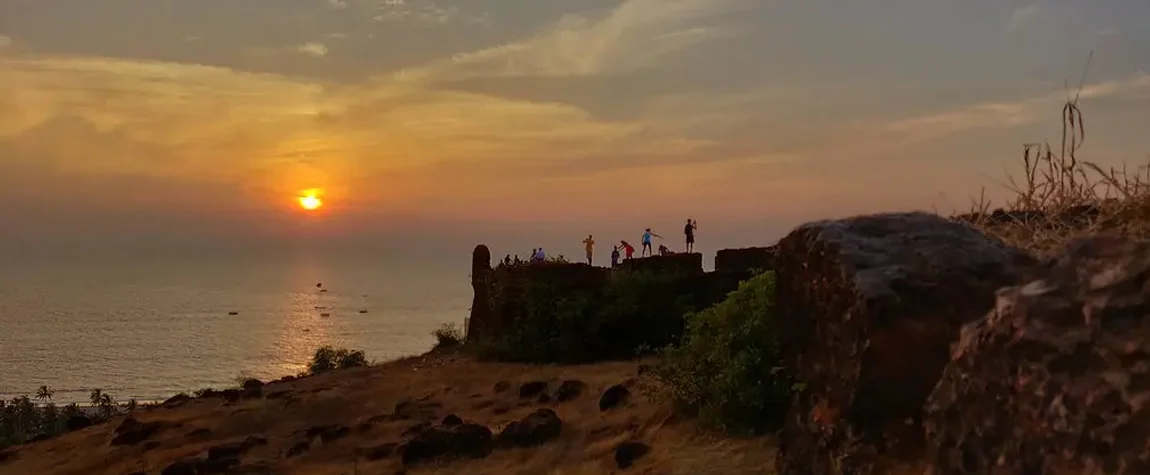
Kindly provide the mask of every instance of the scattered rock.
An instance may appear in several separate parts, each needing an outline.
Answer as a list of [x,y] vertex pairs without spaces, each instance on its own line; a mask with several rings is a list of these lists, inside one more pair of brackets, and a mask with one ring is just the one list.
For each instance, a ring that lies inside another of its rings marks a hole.
[[501,393],[506,391],[510,389],[512,384],[508,381],[498,381],[493,387],[493,392],[497,393]]
[[93,421],[89,417],[81,415],[75,415],[68,418],[65,423],[66,428],[70,432],[83,429],[93,425]]
[[209,448],[206,456],[207,460],[219,460],[231,458],[238,458],[253,447],[267,445],[268,441],[265,437],[250,436],[241,442],[236,442],[219,445]]
[[933,473],[940,475],[1008,473],[1046,475],[1060,473],[1150,474],[1150,328],[1150,243],[1098,237],[1072,242],[1063,255],[1025,284],[1000,290],[994,308],[983,318],[965,325],[951,355],[951,360],[927,402],[924,421]]
[[311,439],[299,442],[293,445],[287,449],[285,453],[285,457],[289,458],[300,455],[309,450],[311,445]]
[[268,394],[265,398],[270,400],[279,399],[290,394],[290,391],[286,390],[279,390],[281,391],[276,391]]
[[614,457],[617,467],[621,469],[626,469],[631,467],[635,461],[650,452],[651,448],[647,444],[637,441],[627,441],[616,447]]
[[240,399],[243,394],[241,390],[236,388],[231,388],[219,392],[219,396],[223,399],[228,403],[234,403]]
[[11,450],[5,449],[0,449],[0,464],[2,464],[12,460],[16,458],[16,452]]
[[560,402],[567,402],[575,399],[582,395],[587,387],[587,384],[579,380],[565,380],[560,385],[556,392],[556,399]]
[[194,399],[184,393],[180,393],[176,395],[169,398],[162,403],[161,402],[161,407],[166,408],[174,408],[179,407]]
[[505,405],[500,405],[493,407],[491,411],[493,415],[501,415],[506,413],[511,410],[511,406]]
[[563,424],[561,420],[553,410],[545,408],[539,409],[520,420],[512,422],[501,431],[497,438],[498,445],[507,448],[514,447],[531,447],[541,445],[551,440],[558,438],[562,431]]
[[481,425],[468,423],[448,428],[433,428],[425,430],[398,448],[402,457],[402,465],[408,466],[426,461],[442,458],[457,458],[461,457],[482,458],[490,454],[494,447],[492,432],[486,427]]
[[622,385],[615,385],[608,388],[602,395],[599,402],[599,407],[601,411],[607,411],[618,407],[629,402],[631,394],[629,390]]
[[924,444],[920,420],[923,406],[948,360],[949,347],[964,323],[978,318],[993,305],[995,289],[1015,282],[1034,261],[1031,257],[983,234],[968,225],[923,212],[882,214],[802,224],[779,242],[776,252],[776,303],[780,353],[789,375],[807,386],[791,400],[769,401],[779,407],[780,421],[763,421],[767,426],[780,425],[778,471],[780,475],[839,473],[840,469],[866,471],[873,467],[873,455],[880,451],[891,457],[922,457]]
[[436,410],[442,407],[440,403],[424,399],[425,400],[413,401],[409,399],[396,404],[394,413],[391,417],[392,420],[401,420],[416,419],[426,421],[431,421],[437,419]]
[[171,464],[162,470],[161,475],[197,475],[199,465],[199,461],[195,460],[181,460],[183,461],[178,461]]
[[381,460],[390,457],[396,450],[399,444],[393,443],[385,443],[382,444],[363,449],[361,449],[361,454],[366,460],[371,461]]
[[195,462],[197,475],[218,474],[228,474],[235,473],[231,470],[242,463],[238,458],[221,458],[213,460],[200,460]]
[[257,379],[247,379],[242,384],[243,398],[257,398],[262,396],[262,389],[265,384],[261,381]]
[[454,426],[462,424],[463,420],[458,416],[454,414],[449,414],[441,421],[441,425],[446,426]]
[[189,432],[186,436],[188,438],[197,438],[201,439],[206,438],[212,435],[212,431],[207,428],[198,428]]
[[537,397],[540,394],[546,391],[548,387],[548,383],[544,381],[531,381],[533,382],[528,382],[521,385],[519,391],[519,395],[520,399],[528,399]]
[[351,432],[349,428],[345,426],[340,426],[331,428],[320,433],[319,436],[323,443],[327,444],[343,438],[350,434]]
[[540,404],[548,404],[552,402],[552,398],[549,394],[545,393],[540,393],[536,401]]
[[144,452],[150,451],[160,447],[161,445],[160,441],[151,440],[153,441],[148,441],[144,443],[141,447]]
[[151,421],[142,423],[131,417],[127,417],[115,430],[116,436],[111,440],[110,444],[114,446],[129,445],[135,445],[148,439],[157,434],[169,425],[162,421]]
[[417,435],[431,428],[431,423],[424,422],[412,426],[404,430],[401,434],[402,437],[407,437]]

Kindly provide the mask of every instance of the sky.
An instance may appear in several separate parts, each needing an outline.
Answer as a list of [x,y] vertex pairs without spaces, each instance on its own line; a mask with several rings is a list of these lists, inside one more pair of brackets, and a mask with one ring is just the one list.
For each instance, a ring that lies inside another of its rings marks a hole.
[[[576,254],[586,233],[603,243],[636,237],[650,226],[676,248],[686,217],[699,220],[700,250],[770,244],[803,221],[879,211],[965,209],[984,187],[992,198],[1003,198],[1005,174],[1017,172],[1023,142],[1058,141],[1060,105],[1078,84],[1093,50],[1080,102],[1088,128],[1082,156],[1104,166],[1144,164],[1150,151],[1150,3],[1143,0],[876,0],[868,2],[761,0],[0,0],[0,237],[8,250],[96,245],[101,248],[294,241],[358,242],[404,250],[463,249],[485,241],[497,255],[537,244]],[[301,190],[320,188],[325,207],[306,213],[294,202]]]

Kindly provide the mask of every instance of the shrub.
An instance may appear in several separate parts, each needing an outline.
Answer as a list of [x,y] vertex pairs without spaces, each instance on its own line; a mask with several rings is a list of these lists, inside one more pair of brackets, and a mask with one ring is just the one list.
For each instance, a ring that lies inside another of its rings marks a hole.
[[349,350],[342,347],[337,349],[330,346],[324,346],[317,349],[308,367],[308,373],[313,375],[322,373],[333,370],[367,366],[367,363],[364,352],[359,350]]
[[685,333],[681,343],[664,348],[650,370],[659,388],[681,411],[697,416],[706,424],[731,432],[759,433],[774,430],[780,425],[790,399],[792,384],[782,375],[773,320],[775,279],[773,273],[762,273],[743,283],[723,301],[705,310],[687,316]]
[[461,332],[454,322],[448,322],[431,333],[436,339],[435,349],[446,349],[460,346],[464,340]]

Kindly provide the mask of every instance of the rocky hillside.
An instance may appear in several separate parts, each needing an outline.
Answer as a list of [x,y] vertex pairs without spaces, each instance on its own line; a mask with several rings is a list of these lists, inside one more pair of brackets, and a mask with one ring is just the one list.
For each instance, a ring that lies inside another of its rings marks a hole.
[[161,407],[139,410],[134,414],[44,441],[0,451],[0,473],[7,475],[107,475],[292,474],[322,475],[381,474],[592,474],[621,473],[758,475],[774,470],[774,452],[770,438],[732,440],[700,430],[693,422],[677,420],[670,410],[644,397],[637,364],[624,362],[579,366],[537,366],[478,362],[459,354],[435,353],[372,367],[341,371],[192,399],[172,399]]

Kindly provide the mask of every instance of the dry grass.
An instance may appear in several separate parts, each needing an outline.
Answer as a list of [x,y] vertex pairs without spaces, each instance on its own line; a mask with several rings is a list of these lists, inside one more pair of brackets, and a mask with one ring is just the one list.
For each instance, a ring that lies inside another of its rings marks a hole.
[[[357,449],[405,439],[401,434],[419,420],[381,421],[362,432],[356,427],[368,419],[393,412],[396,402],[408,399],[422,399],[439,404],[428,419],[437,421],[450,412],[496,430],[540,407],[552,407],[565,422],[560,439],[533,449],[498,450],[484,460],[469,460],[411,468],[407,474],[584,475],[618,473],[613,457],[617,444],[634,438],[652,446],[652,451],[626,473],[725,475],[774,473],[774,441],[768,437],[733,439],[702,430],[693,421],[679,420],[664,404],[648,400],[635,389],[631,403],[620,409],[602,413],[597,405],[601,394],[608,386],[637,380],[637,363],[621,362],[570,366],[485,363],[459,354],[440,352],[370,367],[338,371],[264,387],[264,396],[278,392],[280,397],[244,400],[228,405],[219,399],[199,399],[178,408],[145,410],[134,416],[142,422],[163,420],[171,426],[149,440],[155,447],[109,445],[120,418],[57,438],[16,448],[14,459],[0,463],[0,473],[7,475],[122,475],[139,471],[154,475],[177,460],[202,455],[209,447],[255,435],[268,438],[268,446],[254,448],[243,456],[244,464],[266,466],[266,473],[312,475],[392,474],[400,468],[398,456],[370,463],[357,455]],[[519,383],[536,380],[552,381],[552,390],[565,379],[579,379],[589,386],[581,398],[562,404],[542,404],[518,399]],[[352,434],[328,444],[317,441],[301,456],[286,458],[283,451],[304,439],[300,431],[325,424],[352,427]],[[496,393],[492,387],[500,381],[512,382],[510,390]],[[187,434],[200,428],[211,431],[206,437],[191,437]]]
[[1008,175],[1004,185],[1015,195],[1004,207],[992,210],[992,205],[983,195],[972,206],[971,212],[956,218],[970,222],[984,231],[1020,248],[1027,249],[1040,256],[1049,256],[1059,251],[1067,242],[1076,238],[1103,233],[1140,236],[1150,236],[1150,164],[1133,168],[1105,168],[1079,157],[1086,130],[1076,96],[1066,101],[1061,112],[1062,122],[1061,140],[1056,148],[1048,142],[1024,144],[1021,158],[1023,167],[1021,179]]

